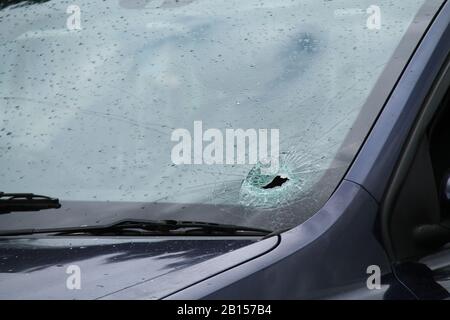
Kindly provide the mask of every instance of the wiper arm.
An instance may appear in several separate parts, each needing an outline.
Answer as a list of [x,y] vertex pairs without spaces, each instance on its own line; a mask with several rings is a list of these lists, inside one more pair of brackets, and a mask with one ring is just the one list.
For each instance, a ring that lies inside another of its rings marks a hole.
[[0,214],[4,214],[14,212],[33,211],[37,211],[47,209],[56,209],[62,207],[58,199],[49,197],[48,196],[38,195],[31,193],[8,193],[0,192]]
[[162,220],[150,220],[126,219],[108,225],[59,228],[39,229],[15,230],[0,232],[0,236],[12,236],[28,234],[40,234],[53,233],[57,235],[83,235],[85,234],[99,236],[125,236],[129,235],[134,236],[163,235],[243,235],[266,236],[273,231],[257,228],[213,223],[190,221]]

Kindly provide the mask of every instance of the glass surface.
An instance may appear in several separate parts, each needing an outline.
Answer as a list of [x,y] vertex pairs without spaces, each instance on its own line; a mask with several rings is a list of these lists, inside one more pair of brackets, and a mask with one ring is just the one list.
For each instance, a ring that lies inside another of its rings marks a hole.
[[[339,183],[374,121],[375,111],[364,127],[353,128],[378,80],[425,1],[421,0],[399,1],[379,0],[375,6],[372,1],[262,0],[171,0],[101,1],[77,0],[75,9],[66,1],[2,1],[0,15],[0,190],[6,192],[32,192],[60,198],[63,203],[63,216],[52,210],[33,213],[35,221],[53,214],[45,226],[75,224],[116,217],[143,217],[151,219],[183,219],[237,224],[276,230],[294,226],[306,220],[324,204]],[[226,129],[279,129],[280,166],[277,173],[262,175],[260,163],[208,164],[175,164],[170,156],[177,142],[171,140],[174,130],[182,128],[194,134],[194,121],[202,121],[203,131],[212,128],[224,133]],[[28,212],[0,216],[0,229],[7,229],[13,219],[26,219]],[[379,112],[388,95],[371,102]],[[277,176],[288,179],[274,187],[266,188]],[[396,61],[403,66],[411,54],[410,49]],[[350,134],[357,138],[345,140]]]

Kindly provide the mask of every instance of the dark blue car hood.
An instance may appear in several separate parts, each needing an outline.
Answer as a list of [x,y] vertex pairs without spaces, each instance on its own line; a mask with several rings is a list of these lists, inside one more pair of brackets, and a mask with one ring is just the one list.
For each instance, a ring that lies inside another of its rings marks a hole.
[[[120,292],[134,286],[146,284],[148,294],[144,298],[155,299],[162,298],[169,292],[178,290],[188,285],[190,281],[181,281],[175,286],[164,288],[164,282],[154,280],[175,273],[253,243],[256,239],[246,238],[203,238],[199,237],[173,238],[130,238],[118,237],[114,238],[84,237],[56,237],[30,238],[0,238],[0,299],[96,299]],[[68,289],[66,283],[70,274],[66,272],[71,264],[80,267],[81,289]]]

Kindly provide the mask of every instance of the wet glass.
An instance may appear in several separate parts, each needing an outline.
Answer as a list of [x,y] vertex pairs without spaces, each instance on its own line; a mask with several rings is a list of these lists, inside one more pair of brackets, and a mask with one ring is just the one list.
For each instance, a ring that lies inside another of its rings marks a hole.
[[[228,223],[278,230],[298,225],[315,213],[330,196],[350,164],[391,88],[376,97],[371,94],[425,2],[421,0],[400,1],[380,0],[374,6],[373,1],[261,0],[137,0],[107,1],[79,0],[73,8],[67,1],[5,1],[0,6],[0,191],[11,192],[33,192],[60,198],[67,216],[48,211],[40,213],[46,227],[53,224],[68,225],[116,217],[144,217],[154,219],[178,219]],[[202,121],[203,129],[279,129],[280,168],[278,173],[264,175],[259,164],[174,164],[170,156],[175,144],[170,138],[175,129],[184,128],[193,133],[194,121]],[[397,57],[397,64],[404,65],[420,37],[419,33],[403,54]],[[14,217],[0,217],[0,227],[5,230]],[[362,126],[355,125],[363,112],[370,114]],[[280,183],[266,187],[278,177]],[[369,102],[373,109],[364,111]],[[435,11],[441,1],[434,1]],[[394,82],[399,74],[391,74]]]

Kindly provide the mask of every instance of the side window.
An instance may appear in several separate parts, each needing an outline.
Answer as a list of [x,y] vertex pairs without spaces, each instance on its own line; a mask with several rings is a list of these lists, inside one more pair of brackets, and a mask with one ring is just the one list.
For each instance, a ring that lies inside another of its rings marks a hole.
[[[401,178],[393,182],[394,188],[398,191],[387,195],[393,199],[391,209],[382,213],[384,240],[393,261],[396,277],[415,294],[418,299],[450,299],[450,197],[446,196],[450,169],[450,91],[448,90],[437,108],[437,112],[429,111],[424,111],[418,121],[416,136],[411,138],[410,145],[405,149],[404,161],[399,164],[398,172],[403,170],[407,175],[400,174]],[[427,116],[422,115],[428,112]]]
[[450,243],[450,200],[446,199],[445,189],[450,171],[450,95],[448,91],[426,129],[421,136],[415,149],[415,153],[410,162],[407,173],[401,184],[385,226],[389,238],[392,251],[397,261],[410,261],[430,254]]
[[450,135],[450,91],[442,103],[442,111],[438,114],[437,119],[433,124],[430,130],[430,154],[432,161],[434,176],[436,180],[436,186],[440,192],[440,204],[441,216],[446,225],[450,217]]

